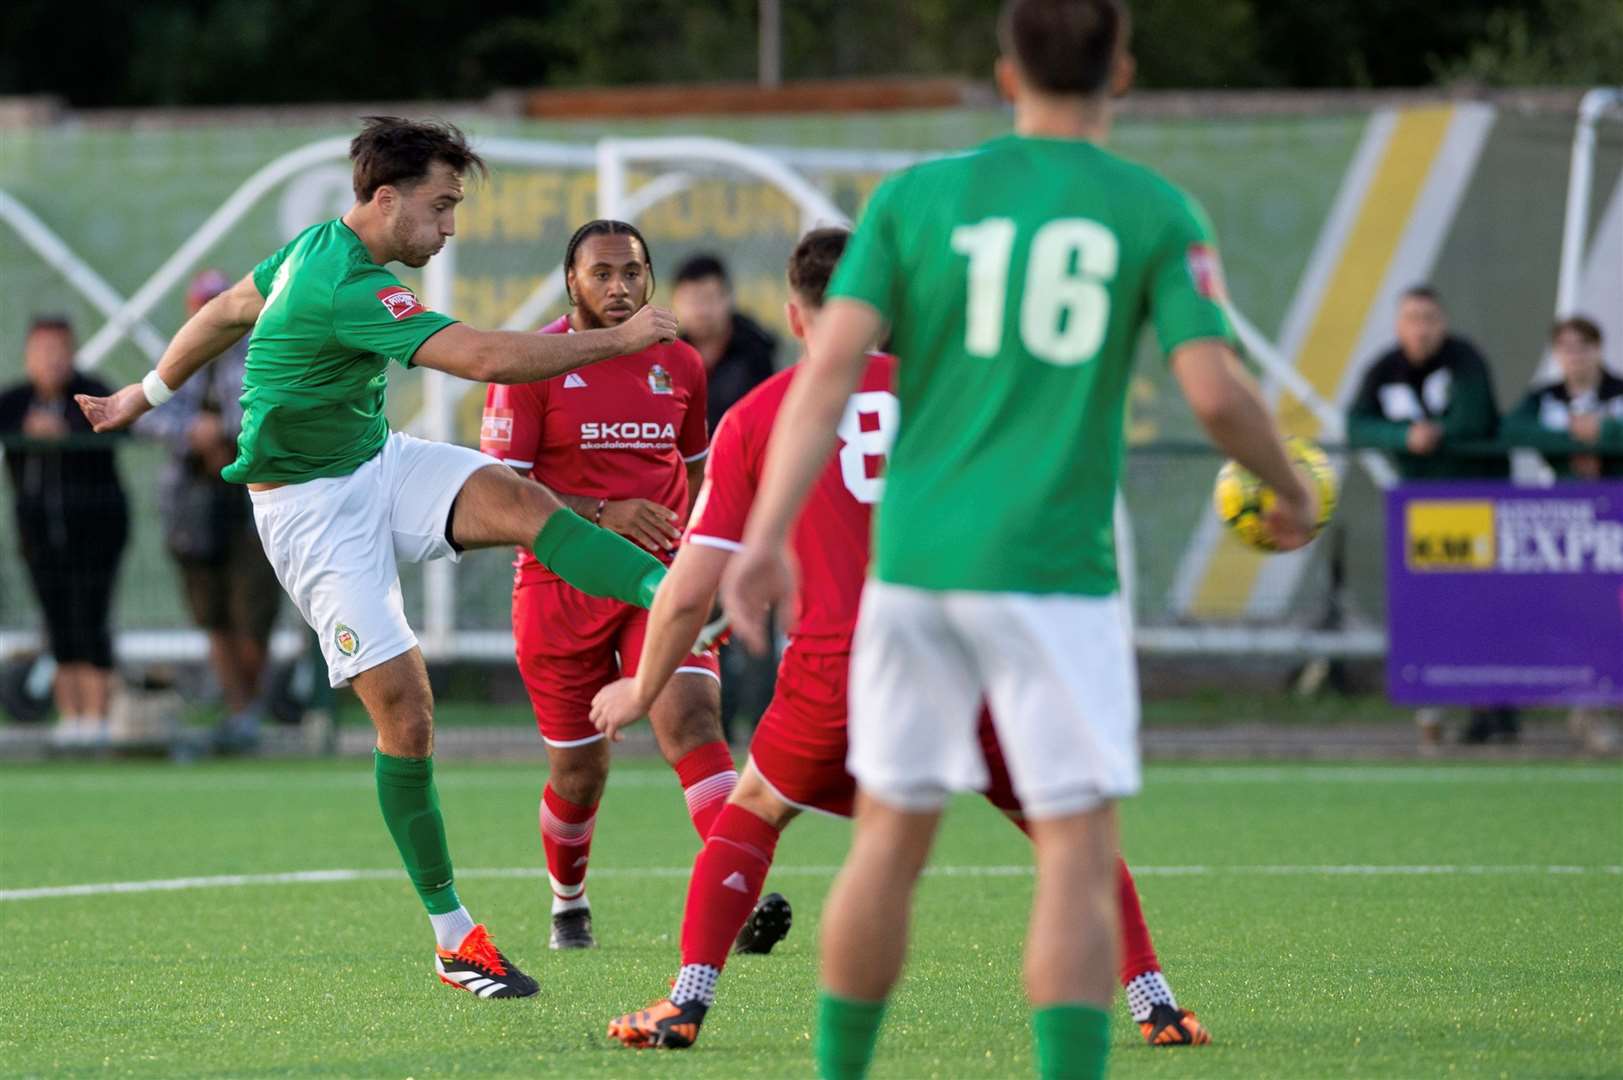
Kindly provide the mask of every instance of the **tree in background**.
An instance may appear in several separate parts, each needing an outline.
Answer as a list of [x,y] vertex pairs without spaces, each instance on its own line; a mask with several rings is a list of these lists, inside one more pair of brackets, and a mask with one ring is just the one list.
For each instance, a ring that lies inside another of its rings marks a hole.
[[[750,80],[755,76],[757,0],[643,0],[635,5],[585,0],[488,0],[460,7],[399,0],[388,7],[312,0],[82,0],[8,0],[0,26],[0,94],[54,93],[81,107],[479,98],[499,87]],[[1613,0],[1332,0],[1292,3],[1261,0],[1131,0],[1141,85],[1147,88],[1413,86],[1463,79],[1488,84],[1589,84],[1617,79],[1623,70],[1623,2]],[[782,0],[784,76],[791,79],[896,75],[987,77],[997,47],[989,28],[990,0]]]
[[1466,81],[1491,86],[1532,85],[1593,85],[1618,82],[1623,76],[1623,4],[1617,0],[1547,0],[1538,11],[1496,9],[1489,18],[1484,32],[1457,61],[1435,65],[1440,82]]

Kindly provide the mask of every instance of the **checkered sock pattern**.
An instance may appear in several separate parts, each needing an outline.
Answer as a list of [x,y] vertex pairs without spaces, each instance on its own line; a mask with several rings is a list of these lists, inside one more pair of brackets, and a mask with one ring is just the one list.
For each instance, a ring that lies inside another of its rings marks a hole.
[[1163,1004],[1176,1009],[1177,1005],[1170,986],[1159,970],[1142,973],[1124,985],[1127,999],[1134,1022],[1147,1021],[1154,1005]]
[[679,1005],[696,1000],[707,1008],[714,1004],[716,986],[720,973],[719,969],[705,964],[685,964],[681,968],[670,997],[671,1002]]

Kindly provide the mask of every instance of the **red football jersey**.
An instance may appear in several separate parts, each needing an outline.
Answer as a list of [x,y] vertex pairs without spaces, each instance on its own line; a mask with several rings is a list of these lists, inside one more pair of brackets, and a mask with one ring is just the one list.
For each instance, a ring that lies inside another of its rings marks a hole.
[[[790,538],[800,571],[796,619],[790,633],[797,647],[807,652],[841,652],[849,649],[869,560],[872,510],[883,494],[885,462],[897,430],[900,406],[892,390],[894,359],[886,355],[872,353],[858,391],[849,399],[838,430],[840,445],[812,489]],[[716,432],[703,484],[685,539],[691,543],[738,551],[747,517],[762,476],[770,434],[782,401],[799,367],[772,376],[739,401],[725,415]]]
[[[483,416],[480,449],[558,492],[613,500],[641,498],[659,502],[681,515],[687,510],[686,463],[701,459],[707,452],[706,371],[698,352],[680,340],[591,364],[569,373],[533,383],[488,386]],[[519,548],[518,573],[544,580],[554,577],[527,549]],[[542,333],[568,333],[567,316],[541,329]]]

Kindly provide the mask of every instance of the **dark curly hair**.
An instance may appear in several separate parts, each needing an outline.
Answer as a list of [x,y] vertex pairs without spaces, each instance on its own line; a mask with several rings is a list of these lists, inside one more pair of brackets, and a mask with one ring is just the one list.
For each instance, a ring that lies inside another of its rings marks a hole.
[[353,188],[358,202],[368,202],[379,188],[387,185],[404,188],[413,186],[428,176],[433,162],[442,161],[460,176],[474,170],[482,177],[488,177],[488,167],[480,155],[472,149],[462,131],[447,121],[414,121],[392,116],[366,116],[361,132],[351,141],[349,155],[353,163]]

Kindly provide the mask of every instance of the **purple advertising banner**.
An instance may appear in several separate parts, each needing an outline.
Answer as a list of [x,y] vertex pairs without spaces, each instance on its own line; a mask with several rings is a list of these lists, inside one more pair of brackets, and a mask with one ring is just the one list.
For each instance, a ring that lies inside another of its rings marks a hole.
[[1388,691],[1394,701],[1413,705],[1454,704],[1623,703],[1623,483],[1609,482],[1522,488],[1500,483],[1437,483],[1404,485],[1387,492]]

